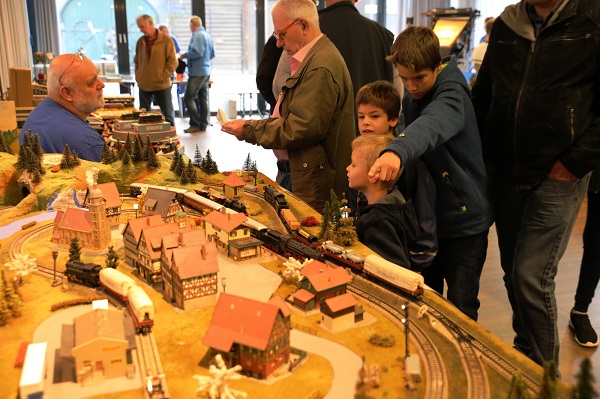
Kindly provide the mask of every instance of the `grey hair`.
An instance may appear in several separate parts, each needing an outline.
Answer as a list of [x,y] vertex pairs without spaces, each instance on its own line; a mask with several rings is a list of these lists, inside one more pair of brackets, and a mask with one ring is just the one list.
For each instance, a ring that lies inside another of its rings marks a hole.
[[279,7],[283,7],[285,11],[284,14],[285,18],[291,21],[301,18],[309,22],[311,26],[319,27],[319,19],[316,4],[311,0],[278,0],[273,7],[272,12]]

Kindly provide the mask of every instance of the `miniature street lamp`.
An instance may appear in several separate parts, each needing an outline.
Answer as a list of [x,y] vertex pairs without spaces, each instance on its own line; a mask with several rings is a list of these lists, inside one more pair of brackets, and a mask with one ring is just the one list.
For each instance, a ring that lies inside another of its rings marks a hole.
[[407,302],[401,306],[401,309],[404,310],[404,316],[401,320],[401,321],[404,325],[405,329],[405,358],[407,358],[410,356],[409,351],[408,343],[409,327],[408,325],[409,323],[408,302]]
[[224,277],[222,278],[222,282],[223,292],[227,291],[226,290],[226,277]]
[[138,203],[135,203],[133,206],[135,210],[135,217],[137,220],[137,215],[138,207],[139,207]]
[[54,287],[60,285],[61,283],[60,281],[56,279],[56,262],[58,255],[58,251],[54,250],[56,251],[52,251],[52,256],[54,264],[53,271],[53,279],[52,286]]

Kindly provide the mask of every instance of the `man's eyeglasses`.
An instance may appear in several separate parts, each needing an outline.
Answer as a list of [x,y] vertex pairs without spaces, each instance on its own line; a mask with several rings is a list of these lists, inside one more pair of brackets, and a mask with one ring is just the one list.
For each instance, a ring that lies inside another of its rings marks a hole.
[[83,55],[85,55],[85,51],[81,46],[76,52],[73,59],[66,69],[63,72],[59,78],[59,82],[62,87],[64,85],[61,81],[62,78],[67,71],[72,66],[75,61],[81,62],[83,59]]
[[278,40],[284,40],[286,34],[288,29],[294,24],[300,20],[301,19],[296,19],[283,29],[281,30],[277,33],[274,31],[272,35]]

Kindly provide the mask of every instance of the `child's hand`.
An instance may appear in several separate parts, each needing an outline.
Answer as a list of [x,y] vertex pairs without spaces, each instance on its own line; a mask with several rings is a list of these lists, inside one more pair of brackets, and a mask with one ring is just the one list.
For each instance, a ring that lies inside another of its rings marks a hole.
[[395,180],[397,176],[400,169],[401,163],[400,157],[393,152],[389,151],[386,152],[377,159],[369,171],[368,175],[370,183],[374,183],[378,180],[383,181]]

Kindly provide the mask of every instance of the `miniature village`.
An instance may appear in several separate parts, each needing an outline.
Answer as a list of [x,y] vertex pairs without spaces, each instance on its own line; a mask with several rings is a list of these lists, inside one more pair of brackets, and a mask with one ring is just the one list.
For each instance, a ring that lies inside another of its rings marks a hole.
[[177,151],[163,153],[146,137],[131,131],[104,150],[102,165],[79,160],[67,146],[63,154],[42,154],[34,134],[27,134],[18,156],[13,155],[3,133],[0,151],[3,229],[8,231],[0,237],[1,286],[0,337],[9,360],[0,367],[4,380],[0,385],[9,398],[33,397],[43,391],[44,397],[177,398],[199,397],[216,398],[385,398],[551,398],[584,397],[594,390],[587,361],[582,364],[580,381],[574,388],[556,380],[552,363],[543,370],[458,312],[436,294],[424,288],[422,276],[380,259],[356,240],[342,199],[333,196],[322,216],[259,173],[249,155],[240,171],[220,174],[207,149],[205,157],[197,147],[193,161]]

